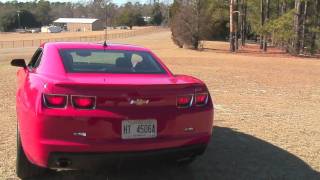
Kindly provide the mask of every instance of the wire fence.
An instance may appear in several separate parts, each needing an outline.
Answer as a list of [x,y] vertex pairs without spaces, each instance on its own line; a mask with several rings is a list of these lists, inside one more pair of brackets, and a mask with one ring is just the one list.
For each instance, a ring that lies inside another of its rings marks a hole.
[[[49,42],[99,42],[105,40],[105,35],[103,32],[102,34],[96,35],[81,36],[63,37],[56,38],[54,37],[45,38],[41,38],[26,40],[20,40],[4,41],[0,41],[0,49],[9,48],[17,48],[30,47],[39,46],[44,43]],[[157,27],[151,27],[142,29],[134,30],[128,30],[127,32],[111,33],[107,35],[107,40],[117,39],[121,39],[131,37],[147,34],[153,33],[165,30],[165,28]],[[38,35],[41,36],[41,34]]]

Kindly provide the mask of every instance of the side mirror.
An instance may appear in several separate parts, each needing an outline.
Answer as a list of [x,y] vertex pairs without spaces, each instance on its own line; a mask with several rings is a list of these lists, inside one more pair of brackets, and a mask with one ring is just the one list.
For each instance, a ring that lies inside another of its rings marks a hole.
[[14,66],[26,68],[27,66],[24,59],[14,59],[11,61],[11,65]]

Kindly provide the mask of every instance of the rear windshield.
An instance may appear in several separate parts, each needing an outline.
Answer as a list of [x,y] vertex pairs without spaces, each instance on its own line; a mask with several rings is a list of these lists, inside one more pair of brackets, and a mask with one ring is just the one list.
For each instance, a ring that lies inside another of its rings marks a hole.
[[63,63],[67,72],[80,73],[112,73],[147,74],[163,74],[166,72],[159,63],[153,58],[151,54],[147,52],[129,51],[123,51],[115,50],[117,51],[103,50],[74,49],[63,49],[59,51],[63,61]]

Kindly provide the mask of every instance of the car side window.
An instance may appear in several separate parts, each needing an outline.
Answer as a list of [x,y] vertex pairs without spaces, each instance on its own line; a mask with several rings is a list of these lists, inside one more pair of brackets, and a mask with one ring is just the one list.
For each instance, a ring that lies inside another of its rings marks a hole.
[[42,56],[42,49],[40,48],[38,49],[37,50],[32,57],[30,63],[29,61],[28,67],[31,69],[37,68],[39,66]]

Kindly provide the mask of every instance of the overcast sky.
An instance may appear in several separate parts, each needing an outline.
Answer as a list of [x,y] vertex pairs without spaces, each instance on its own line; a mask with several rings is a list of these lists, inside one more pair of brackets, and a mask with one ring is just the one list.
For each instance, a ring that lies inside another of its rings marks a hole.
[[[120,5],[130,1],[131,2],[149,3],[151,1],[149,0],[112,0],[112,2],[117,4]],[[49,0],[47,1],[54,2],[78,2],[89,1],[87,0]],[[17,0],[22,2],[31,1],[35,1],[33,0]],[[0,0],[1,2],[12,1],[10,0]],[[169,2],[172,0],[162,0],[160,1],[167,2],[169,1]]]

